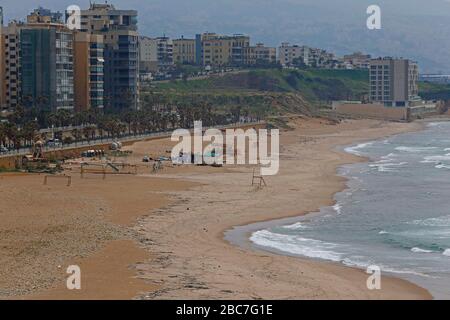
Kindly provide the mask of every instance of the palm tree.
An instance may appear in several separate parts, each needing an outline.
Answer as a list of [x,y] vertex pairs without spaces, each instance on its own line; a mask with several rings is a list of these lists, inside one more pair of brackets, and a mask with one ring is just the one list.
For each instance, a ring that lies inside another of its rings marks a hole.
[[33,122],[27,122],[23,127],[23,137],[25,141],[25,145],[32,145],[33,142],[37,134],[39,128],[36,122],[32,121]]
[[71,134],[74,138],[75,140],[75,144],[76,146],[77,142],[81,140],[82,136],[81,130],[77,129],[73,129],[71,132]]
[[3,147],[4,146],[6,145],[7,133],[7,129],[4,123],[0,123],[0,143]]

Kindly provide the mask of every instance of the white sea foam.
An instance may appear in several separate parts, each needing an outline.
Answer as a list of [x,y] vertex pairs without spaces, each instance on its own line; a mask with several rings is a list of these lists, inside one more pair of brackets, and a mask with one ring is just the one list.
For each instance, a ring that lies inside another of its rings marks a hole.
[[395,150],[399,151],[415,153],[424,152],[438,148],[436,147],[416,147],[398,146],[400,147],[396,147]]
[[443,161],[450,161],[450,155],[448,154],[444,155],[442,155],[428,156],[424,157],[422,163],[437,163]]
[[422,273],[407,269],[394,269],[372,261],[366,261],[352,257],[353,258],[344,258],[342,262],[346,265],[351,267],[355,267],[366,268],[371,265],[376,265],[380,267],[381,271],[390,273],[403,274],[411,274],[419,276],[428,277],[430,276]]
[[443,255],[448,256],[450,256],[450,248],[445,250],[444,249]]
[[411,250],[411,252],[418,253],[431,253],[434,251],[422,249],[418,247],[413,247]]
[[338,203],[334,205],[333,208],[338,214],[341,214],[342,205],[341,205]]
[[369,164],[369,167],[374,168],[378,168],[376,169],[380,172],[394,172],[399,171],[395,169],[395,168],[403,166],[407,164],[407,162],[403,162],[399,163],[377,163]]
[[383,230],[378,233],[380,234],[388,234],[388,232]]
[[283,226],[284,229],[293,230],[300,230],[309,228],[305,225],[299,222],[291,225],[287,225]]
[[407,223],[410,224],[433,227],[450,227],[450,216],[442,216],[442,217],[423,219],[425,220],[415,220]]
[[439,164],[435,166],[435,168],[440,169],[450,169],[450,165],[440,164]]
[[347,153],[354,154],[359,156],[362,154],[356,150],[358,150],[363,149],[373,144],[373,142],[365,142],[367,143],[362,143],[355,146],[348,147],[344,149]]
[[390,154],[380,157],[383,159],[391,159],[395,157],[397,155],[394,153],[388,153]]
[[286,235],[271,232],[267,230],[262,230],[253,233],[250,239],[254,243],[258,245],[271,248],[292,254],[306,256],[306,257],[317,258],[334,261],[336,262],[341,261],[341,253],[334,251],[337,247],[336,244],[324,242],[318,240],[303,238],[298,236]]

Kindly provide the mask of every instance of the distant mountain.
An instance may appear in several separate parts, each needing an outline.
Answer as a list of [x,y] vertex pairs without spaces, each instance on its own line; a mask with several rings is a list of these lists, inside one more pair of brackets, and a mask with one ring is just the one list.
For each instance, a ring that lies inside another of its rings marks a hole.
[[[112,2],[119,8],[135,9],[139,11],[140,30],[142,34],[153,36],[165,34],[172,37],[189,36],[205,31],[224,33],[243,33],[251,35],[254,42],[260,41],[276,47],[283,41],[319,47],[341,54],[357,51],[368,52],[376,56],[381,55],[401,56],[418,60],[422,72],[450,72],[450,24],[446,23],[450,17],[450,1],[444,0],[269,0],[253,0],[249,1],[235,0],[154,0],[150,1],[134,0],[117,0]],[[61,0],[21,0],[19,7],[16,0],[1,0],[7,19],[11,17],[23,17],[32,8],[40,5],[62,10],[74,1]],[[373,3],[380,5],[382,12],[382,30],[369,31],[366,27],[366,8]],[[88,6],[89,2],[85,0],[78,3],[83,8]]]

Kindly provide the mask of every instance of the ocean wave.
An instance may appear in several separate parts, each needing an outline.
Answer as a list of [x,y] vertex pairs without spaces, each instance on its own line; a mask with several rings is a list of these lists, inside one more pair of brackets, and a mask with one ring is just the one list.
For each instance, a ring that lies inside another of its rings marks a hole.
[[399,171],[395,169],[395,168],[403,166],[409,163],[405,162],[402,162],[400,163],[377,163],[369,164],[369,167],[374,168],[378,168],[376,169],[380,172],[395,172]]
[[353,258],[347,258],[343,259],[342,263],[347,266],[354,267],[364,268],[364,269],[372,265],[375,265],[379,267],[382,272],[394,273],[399,274],[409,274],[426,277],[429,277],[429,275],[412,270],[406,269],[397,269],[386,266],[381,264],[375,263],[371,261],[365,261],[360,259],[356,259],[352,257]]
[[438,148],[436,147],[416,147],[398,146],[400,147],[396,147],[395,150],[399,151],[415,153],[424,152]]
[[435,166],[435,168],[440,169],[450,169],[450,165],[440,164],[439,164]]
[[333,208],[338,214],[341,214],[342,205],[341,205],[338,203],[334,205]]
[[299,230],[306,229],[309,227],[307,226],[302,223],[299,222],[291,225],[286,225],[282,226],[282,228],[290,230]]
[[271,248],[292,254],[338,262],[342,260],[341,253],[334,251],[337,247],[337,245],[332,243],[324,242],[318,240],[303,238],[298,236],[286,235],[271,232],[267,230],[261,230],[252,234],[249,240],[258,245]]
[[360,156],[362,154],[356,150],[359,150],[365,148],[373,144],[375,142],[365,142],[367,143],[362,143],[355,146],[348,147],[344,149],[345,151],[345,152],[356,155]]
[[383,230],[378,233],[379,234],[388,234],[388,232]]
[[414,220],[406,223],[409,224],[418,225],[432,227],[450,227],[450,216],[440,216],[442,217],[424,219],[422,220]]
[[450,155],[446,154],[447,155],[441,155],[427,156],[423,158],[425,162],[426,161],[433,162],[445,161],[449,161],[450,159]]
[[448,256],[450,256],[450,248],[445,250],[444,249],[443,255]]
[[430,250],[422,249],[418,247],[413,247],[411,250],[411,252],[418,253],[431,253],[434,251]]

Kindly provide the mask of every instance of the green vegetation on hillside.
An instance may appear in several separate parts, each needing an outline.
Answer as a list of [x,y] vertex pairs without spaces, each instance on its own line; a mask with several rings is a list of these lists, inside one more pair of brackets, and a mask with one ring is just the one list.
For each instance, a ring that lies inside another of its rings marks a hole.
[[359,70],[320,70],[316,69],[306,70],[293,70],[263,69],[211,77],[207,79],[171,82],[157,85],[157,89],[167,92],[179,93],[184,92],[207,92],[212,93],[251,92],[275,92],[279,93],[288,92],[301,94],[311,105],[323,104],[332,100],[355,99],[360,99],[362,95],[367,94],[368,88],[368,75],[367,71]]
[[443,100],[445,101],[450,100],[450,84],[445,84],[426,82],[420,82],[419,85],[419,94],[423,99],[428,100]]
[[[237,107],[242,108],[246,113],[260,117],[292,113],[313,113],[318,109],[330,107],[330,102],[334,100],[360,100],[367,97],[369,92],[368,70],[343,70],[309,69],[301,70],[257,69],[212,76],[207,78],[188,80],[172,81],[164,83],[157,83],[153,89],[156,93],[167,97],[172,101],[178,102],[188,99],[210,103],[216,111],[222,111],[226,112]],[[450,100],[450,85],[421,82],[419,86],[420,94],[425,100]]]
[[153,95],[157,94],[165,97],[171,101],[177,103],[187,100],[211,104],[215,111],[226,113],[237,108],[241,108],[244,114],[258,118],[289,113],[312,114],[319,108],[329,107],[332,100],[359,99],[368,92],[368,72],[361,70],[321,70],[317,69],[295,70],[265,69],[257,69],[253,70],[235,72],[222,75],[214,75],[207,78],[174,81],[158,83],[144,94]]

